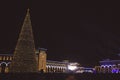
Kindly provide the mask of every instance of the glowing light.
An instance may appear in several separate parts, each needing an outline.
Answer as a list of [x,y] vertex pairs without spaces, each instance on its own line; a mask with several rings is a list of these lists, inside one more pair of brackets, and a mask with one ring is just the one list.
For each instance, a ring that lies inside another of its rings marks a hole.
[[77,68],[77,66],[69,65],[68,64],[68,69],[73,71],[74,70],[78,69]]
[[119,73],[119,70],[118,69],[114,69],[113,68],[112,73]]

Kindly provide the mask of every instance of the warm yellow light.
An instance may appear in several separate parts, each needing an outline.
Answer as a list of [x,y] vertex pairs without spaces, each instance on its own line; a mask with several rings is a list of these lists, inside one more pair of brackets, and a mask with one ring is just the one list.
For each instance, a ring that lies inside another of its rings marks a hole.
[[0,56],[0,60],[2,60],[2,56]]

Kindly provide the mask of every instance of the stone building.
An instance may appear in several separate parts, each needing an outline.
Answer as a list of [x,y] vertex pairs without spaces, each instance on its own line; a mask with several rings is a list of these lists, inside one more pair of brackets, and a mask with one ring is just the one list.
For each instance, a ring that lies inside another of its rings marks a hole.
[[[57,61],[47,60],[47,58],[46,49],[40,48],[42,49],[36,50],[36,59],[38,63],[38,72],[42,70],[47,73],[67,73],[68,69],[68,65],[71,63],[67,61]],[[8,73],[9,72],[9,68],[13,58],[13,54],[0,54],[0,72],[5,73],[3,72]]]
[[120,73],[120,60],[102,60],[104,61],[100,61],[100,66],[95,66],[96,72],[99,73]]

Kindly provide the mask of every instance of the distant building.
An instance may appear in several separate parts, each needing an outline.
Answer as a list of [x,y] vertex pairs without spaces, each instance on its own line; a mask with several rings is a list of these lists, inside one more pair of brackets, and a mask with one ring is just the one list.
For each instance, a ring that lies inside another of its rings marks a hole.
[[46,72],[51,73],[66,73],[68,70],[68,63],[64,62],[55,61],[47,60],[46,68]]
[[120,60],[111,60],[107,59],[107,60],[100,61],[100,66],[96,66],[95,68],[97,73],[120,73]]
[[9,72],[10,63],[11,63],[13,57],[12,56],[14,55],[8,54],[0,54],[0,72],[4,73],[5,71],[6,73]]
[[[59,62],[61,61],[57,61],[47,60],[47,58],[46,49],[42,48],[39,48],[39,50],[36,50],[36,59],[38,63],[38,68],[39,72],[38,70],[39,73],[42,69],[44,71],[42,72],[49,73],[66,73],[70,71],[70,69],[68,67],[72,64],[75,64],[73,65],[71,66],[76,66],[79,64],[75,62],[75,63],[74,62],[72,63],[66,60],[64,61]],[[13,58],[13,54],[0,54],[0,72],[5,73],[3,72],[8,73],[9,72],[9,68]],[[72,68],[73,70],[73,67]]]

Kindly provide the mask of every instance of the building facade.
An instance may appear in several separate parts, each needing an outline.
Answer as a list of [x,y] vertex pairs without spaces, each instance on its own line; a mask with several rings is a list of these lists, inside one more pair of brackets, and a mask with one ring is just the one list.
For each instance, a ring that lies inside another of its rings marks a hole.
[[4,73],[5,71],[6,73],[9,72],[10,63],[11,63],[13,56],[14,55],[8,54],[0,54],[0,72]]
[[95,69],[97,73],[120,73],[120,60],[104,60],[99,62],[100,64],[100,66],[96,66]]
[[[47,56],[46,49],[42,48],[38,49],[40,50],[36,50],[36,59],[38,63],[38,72],[42,71],[41,70],[46,73],[66,73],[70,70],[69,67],[71,64],[74,64],[66,60],[64,61],[57,61],[47,60]],[[13,58],[13,54],[0,54],[0,72],[3,73],[8,73],[9,72],[9,68]],[[74,66],[77,66],[78,64],[79,63],[75,63]]]

